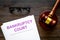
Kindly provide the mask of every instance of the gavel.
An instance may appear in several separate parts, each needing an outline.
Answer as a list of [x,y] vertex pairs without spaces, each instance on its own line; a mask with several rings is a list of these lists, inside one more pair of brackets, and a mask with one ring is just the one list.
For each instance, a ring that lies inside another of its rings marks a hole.
[[58,19],[55,13],[55,11],[60,1],[60,0],[57,0],[54,6],[50,12],[50,10],[42,12],[40,16],[39,14],[39,22],[40,26],[44,29],[49,30],[53,29],[56,25],[58,21]]

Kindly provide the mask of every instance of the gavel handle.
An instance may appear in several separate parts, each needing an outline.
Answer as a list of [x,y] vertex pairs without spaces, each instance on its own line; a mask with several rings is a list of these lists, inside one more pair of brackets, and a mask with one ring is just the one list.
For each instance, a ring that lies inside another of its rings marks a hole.
[[57,0],[52,10],[49,14],[48,16],[53,16],[56,9],[60,1],[60,0]]

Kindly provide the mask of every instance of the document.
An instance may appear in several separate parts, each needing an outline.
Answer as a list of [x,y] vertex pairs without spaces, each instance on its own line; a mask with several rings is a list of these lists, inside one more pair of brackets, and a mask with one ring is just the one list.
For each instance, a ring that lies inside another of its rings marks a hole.
[[3,25],[1,25],[1,29],[5,38],[5,40],[40,40],[40,38],[37,27],[35,20],[34,15],[31,15],[27,16],[23,18],[18,19],[7,22],[3,23]]

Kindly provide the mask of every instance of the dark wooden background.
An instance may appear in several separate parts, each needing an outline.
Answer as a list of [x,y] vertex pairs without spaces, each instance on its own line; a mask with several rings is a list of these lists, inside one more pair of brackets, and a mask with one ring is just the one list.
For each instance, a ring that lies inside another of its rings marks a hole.
[[[60,40],[60,3],[58,6],[56,10],[56,11],[55,15],[56,14],[58,18],[58,23],[54,30],[50,31],[45,31],[42,27],[41,29],[41,25],[40,27],[38,21],[39,23],[38,19],[39,21],[39,16],[41,13],[42,12],[46,10],[51,10],[52,9],[54,4],[55,4],[56,0],[0,0],[0,22],[4,23],[5,22],[6,22],[20,18],[30,15],[34,15],[35,17],[36,22],[37,26],[40,36],[41,40]],[[18,7],[31,7],[30,13],[26,15],[21,15],[21,12],[20,15],[11,15],[13,14],[9,13],[9,9],[7,9],[11,6]],[[1,30],[0,31],[0,40],[5,40],[3,34]]]

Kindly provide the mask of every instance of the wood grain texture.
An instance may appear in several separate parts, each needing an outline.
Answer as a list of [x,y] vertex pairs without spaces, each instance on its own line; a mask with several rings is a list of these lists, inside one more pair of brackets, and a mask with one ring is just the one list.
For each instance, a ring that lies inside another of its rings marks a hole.
[[[26,15],[20,15],[16,16],[18,15],[13,15],[9,13],[8,7],[0,7],[0,22],[2,22],[2,23],[14,20],[20,18],[30,15],[34,15],[35,17],[36,22],[37,26],[40,36],[41,40],[60,40],[60,3],[58,6],[55,14],[57,15],[58,19],[58,23],[54,29],[55,30],[49,31],[45,31],[41,26],[40,28],[39,21],[39,15],[45,10],[51,10],[55,2],[55,0],[48,0],[50,1],[46,0],[40,0],[39,2],[37,1],[38,2],[34,1],[36,2],[32,1],[32,3],[28,1],[27,2],[23,2],[23,0],[21,3],[17,3],[14,5],[11,6],[18,6],[21,7],[19,6],[23,7],[27,7],[25,6],[31,7],[30,13]],[[1,30],[0,31],[0,40],[5,40],[3,34]],[[17,4],[18,4],[19,5],[17,5]]]

